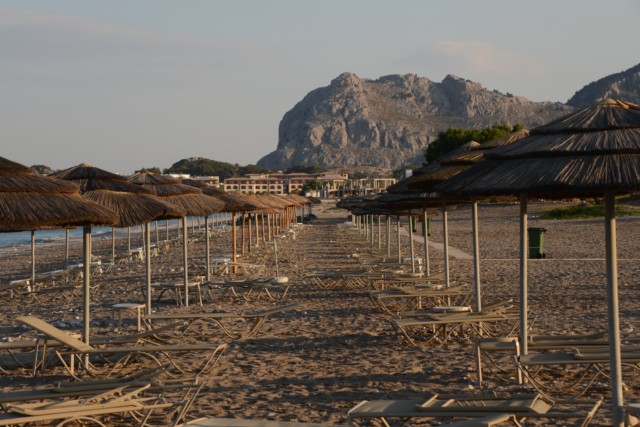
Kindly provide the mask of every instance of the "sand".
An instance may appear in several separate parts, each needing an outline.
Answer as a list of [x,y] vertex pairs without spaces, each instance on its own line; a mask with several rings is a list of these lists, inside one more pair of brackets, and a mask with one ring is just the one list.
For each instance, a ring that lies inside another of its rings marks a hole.
[[[473,349],[468,341],[451,341],[444,345],[428,344],[413,348],[402,343],[389,325],[389,317],[371,304],[366,290],[338,288],[321,289],[304,278],[305,274],[318,270],[359,267],[360,261],[353,253],[371,253],[370,243],[346,221],[347,213],[325,206],[313,208],[318,220],[299,227],[278,241],[278,264],[280,275],[286,275],[293,284],[285,301],[222,299],[216,291],[204,307],[192,306],[188,310],[249,312],[292,302],[300,303],[299,310],[270,317],[256,338],[231,340],[214,327],[203,329],[197,341],[214,343],[229,342],[229,347],[218,367],[204,379],[207,385],[192,408],[191,417],[213,416],[347,424],[346,412],[362,399],[421,398],[436,392],[477,391]],[[530,227],[544,227],[546,260],[530,260],[529,274],[532,333],[583,333],[607,328],[604,266],[604,229],[602,220],[541,221],[535,218],[550,205],[533,203],[530,207]],[[479,214],[483,301],[488,302],[506,298],[518,299],[518,205],[481,205]],[[140,289],[145,280],[144,263],[137,260],[112,273],[95,276],[93,283],[100,285],[91,302],[92,334],[134,333],[135,323],[131,317],[119,328],[111,318],[111,304],[143,300]],[[618,242],[622,338],[636,336],[640,323],[638,307],[640,294],[637,283],[639,268],[640,218],[618,219]],[[1,297],[0,338],[33,338],[36,334],[12,320],[20,314],[33,314],[51,322],[64,321],[69,330],[80,331],[81,299],[15,303]],[[463,253],[472,254],[470,208],[462,207],[449,212],[449,244]],[[154,281],[171,283],[182,281],[182,258],[179,244],[152,259]],[[1,253],[2,283],[30,275],[30,255],[27,247]],[[0,377],[2,390],[45,385],[64,378],[60,370],[36,378],[20,375]],[[61,245],[48,244],[38,249],[38,272],[60,268],[64,262]],[[442,215],[432,216],[430,257],[432,271],[441,270]],[[267,275],[275,275],[274,246],[266,242],[245,255],[244,262],[265,263]],[[472,261],[463,256],[451,259],[451,274],[455,283],[472,284],[473,275]],[[485,386],[490,390],[514,392],[530,389],[488,374]],[[220,231],[212,243],[213,258],[230,254],[230,233]],[[637,376],[625,374],[627,402],[640,399],[640,389]],[[189,252],[200,258],[189,263],[192,275],[203,262],[204,242],[191,243]],[[607,396],[592,425],[611,424]],[[107,259],[111,250],[111,240],[94,241],[94,253]],[[183,310],[167,299],[160,304],[159,312]],[[607,381],[597,384],[592,394],[607,393]],[[415,255],[423,256],[421,239],[415,239]],[[72,249],[73,259],[82,257],[78,243]],[[403,236],[403,256],[408,256],[408,237]],[[124,250],[127,242],[119,241],[118,252]],[[392,233],[392,254],[397,253]]]

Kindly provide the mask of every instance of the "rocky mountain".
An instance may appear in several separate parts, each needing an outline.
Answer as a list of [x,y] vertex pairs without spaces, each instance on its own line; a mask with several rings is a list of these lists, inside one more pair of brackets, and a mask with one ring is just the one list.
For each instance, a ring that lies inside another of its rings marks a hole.
[[573,111],[573,107],[558,103],[529,101],[525,98],[488,90],[477,83],[450,75],[440,83],[412,75],[390,75],[374,80],[364,79],[350,73],[343,73],[332,81],[330,85],[312,91],[283,116],[279,128],[279,139],[277,149],[257,162],[260,167],[281,171],[295,165],[314,165],[326,167],[370,165],[395,169],[409,165],[420,165],[423,161],[426,146],[437,137],[437,133],[451,127],[472,128],[485,128],[499,123],[513,125],[518,123],[530,128]]
[[636,104],[640,104],[640,64],[637,65],[622,72],[610,75],[587,85],[575,93],[573,97],[566,103],[569,105],[578,108],[589,106],[601,100],[608,98],[619,99]]

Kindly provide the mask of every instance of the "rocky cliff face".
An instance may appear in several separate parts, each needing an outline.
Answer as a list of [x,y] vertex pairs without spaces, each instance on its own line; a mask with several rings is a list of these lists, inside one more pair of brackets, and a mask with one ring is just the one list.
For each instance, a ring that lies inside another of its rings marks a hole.
[[437,133],[451,127],[480,128],[499,123],[512,124],[520,123],[530,128],[570,112],[574,109],[561,103],[531,102],[524,98],[485,89],[480,84],[449,75],[440,83],[412,75],[392,75],[373,80],[362,79],[353,74],[345,73],[333,80],[329,86],[314,90],[285,114],[280,124],[277,150],[264,157],[258,162],[259,166],[276,170],[285,169],[294,165],[313,165],[327,167],[369,165],[395,169],[408,165],[419,165],[423,162],[425,147],[437,137]]
[[636,104],[640,104],[640,64],[622,72],[610,75],[587,85],[577,92],[566,104],[578,108],[586,107],[604,99],[609,98],[618,99]]

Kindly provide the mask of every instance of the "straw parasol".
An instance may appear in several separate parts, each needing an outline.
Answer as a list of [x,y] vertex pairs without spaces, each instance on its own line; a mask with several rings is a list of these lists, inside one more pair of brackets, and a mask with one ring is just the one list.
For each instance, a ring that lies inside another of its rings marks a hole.
[[183,233],[183,247],[185,302],[185,306],[188,306],[189,300],[188,285],[188,260],[187,237],[186,216],[201,216],[208,217],[210,214],[222,211],[223,204],[214,198],[204,195],[201,190],[194,187],[182,184],[178,179],[163,175],[155,174],[145,171],[128,177],[129,182],[142,186],[142,187],[152,191],[154,195],[171,204],[183,209],[187,214],[182,217]]
[[38,175],[28,167],[0,157],[0,232],[33,230],[47,228],[63,228],[75,226],[83,226],[84,281],[83,288],[84,292],[83,335],[85,342],[89,342],[89,291],[90,279],[89,268],[91,259],[90,248],[91,225],[113,225],[117,220],[116,214],[110,210],[83,198],[77,185],[57,178]]
[[605,212],[606,262],[612,397],[614,425],[623,426],[623,396],[622,391],[618,297],[618,288],[615,217],[615,195],[640,192],[640,106],[609,99],[593,105],[531,130],[530,136],[504,147],[499,147],[486,154],[486,160],[460,174],[455,178],[437,187],[439,191],[457,196],[520,195],[521,201],[520,229],[521,271],[521,344],[523,352],[527,352],[527,256],[527,220],[526,205],[528,196],[551,198],[605,196]]
[[186,214],[184,210],[174,205],[167,203],[152,195],[152,191],[128,182],[127,178],[85,163],[58,172],[53,176],[75,182],[81,187],[82,196],[117,213],[118,217],[115,227],[127,227],[141,224],[145,224],[145,240],[147,281],[146,285],[146,312],[151,313],[151,278],[150,255],[150,232],[149,223],[153,220],[182,218]]
[[[443,156],[437,163],[430,164],[418,171],[415,175],[404,180],[408,192],[428,192],[417,197],[430,200],[428,203],[425,199],[425,206],[441,205],[443,218],[444,254],[445,278],[448,287],[449,275],[447,210],[449,205],[463,203],[471,203],[472,211],[473,252],[474,262],[475,308],[478,312],[482,310],[481,296],[479,242],[478,237],[478,206],[476,197],[461,197],[455,198],[450,195],[444,196],[436,192],[436,185],[451,179],[470,167],[482,161],[489,150],[498,147],[508,145],[529,135],[529,130],[520,130],[492,140],[482,144],[472,141]],[[425,240],[425,259],[429,256]],[[426,209],[423,213],[426,222]]]

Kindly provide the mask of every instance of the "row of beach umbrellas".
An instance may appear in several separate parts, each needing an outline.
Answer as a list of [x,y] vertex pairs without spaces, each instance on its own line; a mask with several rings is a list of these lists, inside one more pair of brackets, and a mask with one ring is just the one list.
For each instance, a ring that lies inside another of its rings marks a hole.
[[[83,227],[83,339],[89,343],[90,304],[91,226],[127,227],[141,224],[145,225],[147,288],[147,311],[151,309],[150,222],[165,219],[182,219],[185,292],[185,305],[188,305],[187,233],[186,216],[204,216],[207,233],[207,274],[209,270],[209,249],[208,216],[218,212],[230,212],[261,211],[276,214],[283,219],[279,225],[287,227],[295,210],[310,201],[304,197],[291,195],[283,196],[269,195],[249,197],[239,193],[224,193],[215,189],[201,189],[185,184],[174,178],[145,172],[139,173],[128,178],[86,164],[82,164],[59,172],[54,176],[42,176],[25,166],[7,159],[0,157],[0,232],[10,232]],[[235,261],[235,222],[232,230]],[[270,204],[267,208],[266,199]]]
[[430,164],[416,171],[413,177],[402,180],[386,194],[374,198],[343,201],[341,205],[358,215],[415,215],[428,209],[438,209],[442,211],[445,255],[445,276],[448,276],[446,214],[448,205],[472,204],[474,260],[474,281],[476,289],[476,308],[481,309],[480,293],[479,246],[477,228],[477,200],[489,198],[520,198],[520,343],[522,352],[526,355],[528,338],[527,271],[528,224],[527,203],[530,198],[561,199],[578,197],[587,198],[603,198],[605,203],[606,292],[608,303],[608,327],[611,379],[613,424],[617,427],[624,425],[623,386],[621,375],[621,353],[616,242],[615,200],[618,195],[637,193],[640,189],[640,106],[617,100],[607,99],[531,130],[518,132],[484,144],[471,143],[434,164]]

